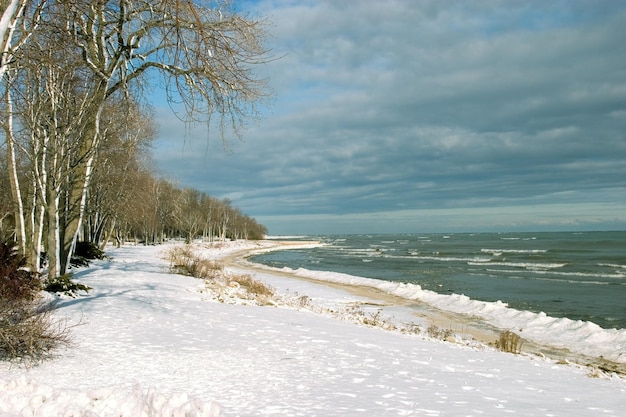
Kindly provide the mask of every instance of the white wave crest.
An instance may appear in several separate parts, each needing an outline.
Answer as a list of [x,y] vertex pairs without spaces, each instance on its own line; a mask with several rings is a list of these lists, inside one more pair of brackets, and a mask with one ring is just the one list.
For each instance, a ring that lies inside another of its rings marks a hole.
[[[541,263],[523,262],[519,263],[515,262],[496,262],[489,264],[491,265],[504,266],[520,268],[535,270],[536,269],[540,270],[561,268],[568,264],[564,263]],[[469,261],[467,265],[484,265],[484,262]]]
[[499,254],[506,253],[529,254],[547,253],[547,250],[541,249],[493,249],[483,248],[481,252],[486,253]]

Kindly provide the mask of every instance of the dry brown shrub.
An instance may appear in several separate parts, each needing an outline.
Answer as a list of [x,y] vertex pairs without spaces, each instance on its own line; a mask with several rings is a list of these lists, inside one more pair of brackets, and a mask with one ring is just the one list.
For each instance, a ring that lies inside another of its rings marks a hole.
[[228,278],[232,283],[232,281],[236,282],[248,292],[248,293],[263,297],[273,297],[276,291],[270,286],[260,281],[254,279],[249,275],[233,275]]
[[186,270],[186,266],[195,255],[191,249],[187,244],[186,246],[176,246],[172,248],[167,251],[167,258],[170,262],[170,268],[172,271],[179,272],[179,270],[184,269]]
[[26,258],[20,255],[12,243],[0,242],[0,360],[31,362],[38,362],[51,356],[52,350],[61,345],[67,345],[69,341],[69,328],[62,322],[56,321],[51,312],[52,308],[51,304],[41,304],[38,295],[42,287],[38,274],[29,271],[26,267]]
[[382,313],[382,309],[378,309],[375,313],[369,313],[369,315],[363,315],[362,323],[368,326],[375,327],[379,327],[388,330],[395,330],[397,329],[396,325],[387,318],[383,317]]
[[[273,299],[275,295],[275,291],[272,287],[245,274],[230,274],[224,273],[224,267],[221,263],[211,260],[202,258],[194,252],[190,245],[173,247],[167,254],[170,261],[170,267],[173,272],[188,275],[206,280],[207,288],[216,293],[218,301],[223,302],[229,298],[240,298],[248,300],[253,300],[258,304],[264,305],[273,303]],[[244,290],[242,292],[236,291],[238,289]]]
[[198,259],[190,265],[190,269],[191,275],[197,278],[214,279],[222,273],[224,268],[222,263],[217,262],[212,260],[204,259]]
[[499,339],[496,343],[496,347],[502,351],[512,353],[520,353],[523,342],[523,340],[520,336],[513,332],[507,330],[502,332],[499,337]]
[[421,326],[418,324],[414,323],[410,322],[412,323],[407,323],[405,326],[400,329],[401,332],[407,334],[420,334],[422,331]]
[[454,334],[454,332],[450,329],[443,329],[435,325],[430,325],[427,329],[427,334],[432,338],[446,341],[450,339]]
[[33,363],[39,362],[53,356],[53,350],[61,346],[67,346],[71,344],[70,333],[70,328],[64,320],[56,319],[52,313],[52,307],[35,301],[17,303],[4,301],[0,301],[0,359]]
[[296,305],[301,308],[311,308],[313,304],[312,300],[309,296],[305,295],[301,296],[296,299]]
[[27,259],[19,254],[16,246],[11,243],[0,242],[0,300],[11,302],[25,302],[34,300],[41,289],[41,283],[38,274],[29,271],[27,267]]
[[213,260],[203,259],[195,253],[189,245],[184,246],[177,246],[169,250],[168,255],[170,262],[170,268],[173,272],[204,279],[209,278],[213,279],[222,273],[224,268],[222,264]]

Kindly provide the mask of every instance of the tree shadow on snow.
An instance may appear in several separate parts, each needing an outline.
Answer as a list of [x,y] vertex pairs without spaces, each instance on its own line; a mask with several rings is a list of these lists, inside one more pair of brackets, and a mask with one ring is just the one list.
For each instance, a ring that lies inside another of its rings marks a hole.
[[136,303],[154,305],[156,306],[157,300],[152,299],[150,296],[145,294],[145,292],[156,291],[158,287],[154,284],[135,285],[131,288],[120,290],[100,290],[96,292],[92,292],[82,295],[82,294],[75,298],[61,298],[55,301],[54,304],[55,309],[62,309],[81,304],[89,304],[97,300],[108,298],[118,298],[126,296],[133,293],[138,293],[135,297],[126,297],[132,303]]

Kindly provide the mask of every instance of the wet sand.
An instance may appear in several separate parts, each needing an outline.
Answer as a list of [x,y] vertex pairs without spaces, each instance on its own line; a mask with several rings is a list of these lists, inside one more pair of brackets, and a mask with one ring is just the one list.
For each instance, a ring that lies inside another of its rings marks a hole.
[[[277,241],[270,245],[262,246],[257,249],[248,249],[235,252],[222,258],[223,264],[252,272],[270,274],[308,282],[341,290],[356,296],[370,300],[369,304],[382,307],[388,306],[409,307],[415,316],[425,319],[428,323],[445,330],[449,329],[466,339],[470,339],[493,347],[503,331],[508,330],[496,328],[478,317],[446,311],[416,300],[411,300],[386,293],[372,287],[352,285],[323,281],[302,277],[286,271],[277,271],[263,265],[250,262],[246,259],[258,253],[259,249],[266,251],[278,250],[318,244],[314,241]],[[546,357],[559,361],[567,361],[585,366],[590,366],[606,371],[626,374],[626,365],[608,361],[601,357],[595,358],[573,353],[565,349],[535,343],[524,338],[521,350],[522,354]]]

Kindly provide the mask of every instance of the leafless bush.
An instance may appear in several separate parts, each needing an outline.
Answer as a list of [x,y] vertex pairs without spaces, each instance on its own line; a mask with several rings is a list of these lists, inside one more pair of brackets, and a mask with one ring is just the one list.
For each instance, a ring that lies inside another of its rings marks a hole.
[[344,310],[336,311],[329,310],[329,312],[335,316],[366,325],[367,326],[381,328],[387,330],[397,330],[398,328],[392,319],[383,315],[383,310],[379,309],[374,312],[367,312],[363,310],[362,306],[358,301],[347,305]]
[[500,333],[499,339],[496,343],[496,347],[502,351],[512,353],[520,353],[523,342],[523,339],[518,335],[512,332],[507,330]]
[[167,258],[170,262],[171,268],[176,268],[181,267],[185,265],[189,262],[189,259],[195,257],[195,255],[189,245],[183,246],[177,246],[170,248],[167,252]]
[[370,313],[369,315],[365,315],[362,320],[363,324],[374,327],[378,327],[383,328],[389,330],[395,330],[396,326],[389,320],[382,315],[382,309],[378,309],[375,313]]
[[34,300],[41,289],[41,282],[38,275],[28,270],[27,265],[26,258],[18,253],[17,249],[13,244],[0,242],[0,300],[8,302],[25,302]]
[[233,282],[237,282],[241,287],[245,288],[248,293],[263,297],[270,297],[274,296],[275,292],[273,288],[266,284],[260,281],[254,279],[249,275],[232,275],[227,278],[228,281]]
[[204,259],[198,259],[189,266],[190,274],[195,277],[200,278],[209,279],[214,278],[218,276],[222,273],[224,268],[222,264],[218,262],[210,260]]
[[332,310],[328,308],[318,304],[316,304],[312,298],[306,295],[301,295],[296,292],[291,293],[287,289],[287,293],[282,295],[280,300],[283,305],[291,307],[295,309],[302,309],[321,314],[331,314]]
[[407,334],[419,334],[422,332],[421,327],[420,325],[411,322],[400,328],[401,332]]
[[[272,287],[245,274],[231,274],[225,273],[223,264],[212,260],[204,259],[194,252],[190,245],[178,246],[170,250],[168,254],[171,265],[171,270],[175,272],[207,280],[207,288],[216,293],[216,299],[224,303],[229,298],[237,298],[249,300],[254,300],[258,305],[271,304],[271,301],[275,295],[275,291]],[[243,292],[238,290],[243,288]]]
[[311,308],[312,304],[312,300],[309,296],[305,295],[304,295],[297,298],[297,306],[301,308]]
[[0,242],[0,360],[37,362],[50,356],[53,349],[60,345],[67,345],[69,341],[69,329],[63,322],[55,321],[50,305],[44,305],[38,300],[38,295],[42,287],[39,275],[26,269],[26,258],[20,255],[15,247],[8,243]]
[[443,340],[448,340],[453,336],[454,332],[450,329],[442,329],[439,327],[434,325],[430,325],[427,329],[427,333],[429,337],[436,339]]
[[211,260],[201,258],[195,253],[189,245],[184,246],[178,246],[173,248],[167,253],[170,261],[170,268],[173,272],[204,279],[216,277],[223,272],[223,266],[221,263]]
[[35,301],[21,302],[13,302],[2,300],[0,304],[0,359],[12,361],[39,362],[52,356],[53,350],[61,346],[66,346],[70,344],[70,328],[64,320],[58,320],[53,316],[51,307]]

